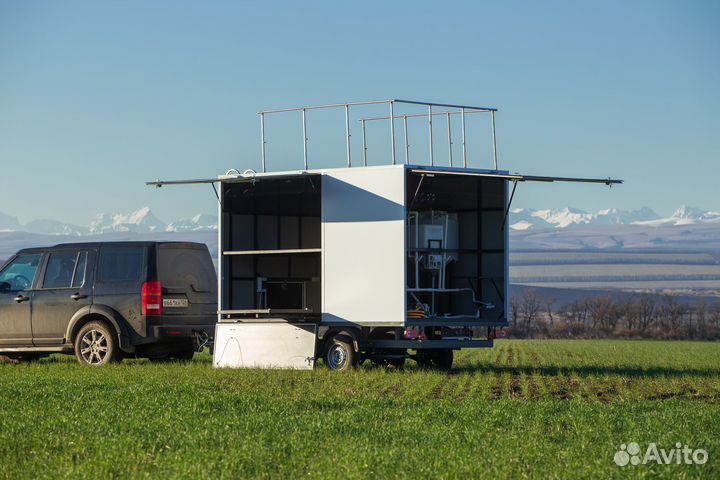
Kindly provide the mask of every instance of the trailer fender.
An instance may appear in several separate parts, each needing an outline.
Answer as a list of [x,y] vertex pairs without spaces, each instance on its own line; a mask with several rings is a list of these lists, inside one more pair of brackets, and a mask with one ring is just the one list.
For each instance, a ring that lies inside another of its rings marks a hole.
[[344,328],[344,329],[325,327],[321,327],[318,331],[318,340],[324,340],[336,336],[341,337],[341,339],[353,345],[353,349],[356,353],[360,351],[359,333],[353,329]]

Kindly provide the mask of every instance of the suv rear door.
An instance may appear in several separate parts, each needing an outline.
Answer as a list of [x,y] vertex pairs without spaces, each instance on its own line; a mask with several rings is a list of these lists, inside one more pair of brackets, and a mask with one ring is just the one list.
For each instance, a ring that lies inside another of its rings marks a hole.
[[99,250],[95,274],[93,306],[100,305],[108,307],[120,314],[137,335],[144,337],[148,334],[141,310],[141,292],[143,283],[147,277],[148,244],[142,243],[129,243],[127,244],[112,244],[102,245]]
[[33,293],[32,300],[32,320],[33,340],[34,346],[53,346],[62,344],[70,321],[75,313],[92,303],[92,269],[87,267],[94,265],[95,250],[74,248],[54,250],[48,253],[38,287]]
[[191,243],[159,243],[157,250],[157,259],[158,279],[162,286],[163,294],[163,316],[176,317],[172,320],[180,320],[181,315],[193,317],[179,323],[214,324],[217,311],[217,277],[213,263],[206,245]]

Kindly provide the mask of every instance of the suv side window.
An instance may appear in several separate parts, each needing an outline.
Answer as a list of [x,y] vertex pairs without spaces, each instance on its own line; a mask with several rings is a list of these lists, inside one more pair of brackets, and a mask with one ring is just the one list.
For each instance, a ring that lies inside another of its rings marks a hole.
[[43,254],[25,254],[17,257],[4,268],[0,274],[0,291],[9,291],[13,292],[30,289],[32,286]]
[[137,282],[142,279],[145,260],[145,246],[120,246],[118,247],[105,247],[101,248],[99,256],[98,275],[98,281],[105,283],[132,282]]
[[76,251],[60,251],[51,253],[48,261],[43,280],[42,288],[46,289],[67,288],[71,288],[79,253]]

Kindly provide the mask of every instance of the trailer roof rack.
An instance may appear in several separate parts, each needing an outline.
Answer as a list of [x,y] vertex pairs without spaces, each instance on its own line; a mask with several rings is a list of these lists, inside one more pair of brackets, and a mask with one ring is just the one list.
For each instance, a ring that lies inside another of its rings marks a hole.
[[[182,180],[154,180],[146,183],[157,187],[176,184],[203,184],[227,181],[240,182],[244,181],[255,182],[266,176],[276,178],[281,175],[291,177],[313,173],[322,173],[324,165],[310,165],[308,149],[308,111],[331,109],[344,110],[345,130],[344,135],[346,163],[347,168],[360,165],[367,166],[368,136],[366,125],[372,122],[387,122],[388,128],[384,142],[389,139],[390,151],[386,165],[398,165],[397,144],[401,142],[404,152],[403,162],[412,172],[427,175],[470,175],[503,178],[513,182],[576,182],[612,185],[622,183],[622,180],[607,178],[590,178],[526,175],[498,169],[498,162],[495,119],[496,108],[398,99],[311,105],[260,111],[261,171],[231,169],[226,174],[211,178],[201,178]],[[268,143],[266,118],[275,115],[290,115],[300,113],[299,129],[303,145],[302,154],[302,169],[291,171],[269,170],[266,149]],[[484,114],[490,117],[490,128],[488,141],[492,146],[492,168],[468,168],[467,138],[481,138],[466,125],[466,115]],[[362,111],[363,107],[384,106],[388,107],[388,116],[362,116],[359,120],[362,132],[362,163],[353,163],[350,114],[351,109]],[[430,165],[420,165],[411,157],[408,130],[408,119],[425,118],[427,123],[427,136],[412,143],[427,141]],[[446,165],[439,165],[435,149],[438,136],[433,134],[434,117],[445,117],[447,135],[443,140],[447,147]],[[452,120],[459,116],[462,153],[462,162],[453,160]],[[424,113],[412,113],[400,111],[402,105],[428,108]],[[396,136],[397,122],[402,119],[402,137],[398,140]]]
[[[467,134],[465,115],[483,113],[489,115],[491,122],[491,135],[494,170],[498,168],[495,126],[495,116],[496,108],[398,99],[383,100],[315,105],[260,111],[261,157],[262,171],[267,172],[266,151],[266,117],[275,114],[288,114],[296,112],[301,113],[304,171],[309,169],[308,148],[308,111],[322,109],[344,109],[346,154],[347,167],[352,167],[350,110],[369,106],[387,105],[389,116],[373,116],[360,118],[362,138],[363,166],[367,166],[367,133],[366,126],[367,122],[388,121],[391,165],[397,164],[396,145],[396,121],[402,119],[405,157],[404,164],[410,164],[408,129],[408,118],[427,118],[428,128],[428,141],[430,164],[435,165],[433,142],[433,117],[446,116],[449,165],[453,167],[452,148],[453,142],[452,137],[451,116],[461,116],[462,165],[467,168],[468,162],[466,142]],[[396,105],[427,107],[427,113],[397,113]],[[432,109],[440,107],[441,111]]]

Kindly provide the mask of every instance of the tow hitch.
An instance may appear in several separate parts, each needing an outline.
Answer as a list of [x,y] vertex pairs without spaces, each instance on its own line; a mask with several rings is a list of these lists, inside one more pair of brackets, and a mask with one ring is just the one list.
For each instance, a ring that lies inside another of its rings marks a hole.
[[200,330],[193,330],[194,338],[195,351],[199,353],[203,351],[206,345],[209,349],[212,354],[212,345],[211,340],[209,336],[206,331]]

